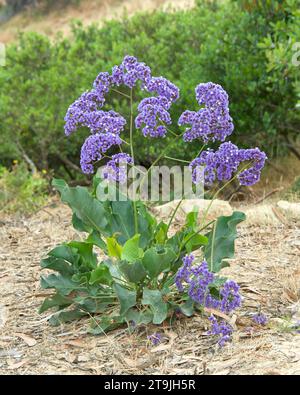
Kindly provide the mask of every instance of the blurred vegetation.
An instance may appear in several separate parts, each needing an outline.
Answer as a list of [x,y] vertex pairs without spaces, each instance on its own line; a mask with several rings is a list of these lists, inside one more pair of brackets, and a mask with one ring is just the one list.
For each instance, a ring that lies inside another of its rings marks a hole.
[[42,207],[47,202],[47,196],[48,182],[39,172],[31,173],[24,163],[19,164],[15,162],[13,167],[10,171],[4,167],[0,167],[0,211],[9,213],[12,212],[18,212],[22,214],[32,213]]
[[[125,54],[132,54],[148,64],[153,69],[153,75],[164,75],[181,88],[181,98],[172,108],[173,130],[179,129],[175,122],[184,109],[197,110],[194,89],[197,83],[211,81],[221,84],[229,93],[231,114],[236,125],[231,141],[245,147],[258,146],[267,151],[270,157],[285,154],[289,149],[300,158],[296,145],[300,121],[298,102],[300,97],[300,66],[296,67],[292,62],[295,51],[294,45],[300,37],[299,10],[299,0],[274,1],[264,0],[234,0],[223,2],[198,0],[195,9],[170,13],[161,11],[140,14],[120,21],[109,21],[100,28],[93,26],[85,28],[78,22],[74,22],[71,39],[58,35],[54,41],[37,33],[20,34],[19,41],[7,47],[7,66],[0,69],[0,156],[2,165],[9,167],[14,158],[22,159],[40,169],[53,169],[56,175],[73,179],[84,178],[80,173],[79,164],[80,148],[87,134],[87,130],[81,130],[66,139],[63,130],[65,113],[69,105],[84,91],[91,88],[93,80],[100,71],[110,70],[113,65],[120,63]],[[136,130],[135,141],[138,162],[147,166],[166,144],[166,139],[159,141],[147,140]],[[172,151],[172,155],[191,160],[199,150],[198,145],[180,143]],[[110,95],[106,109],[113,108],[126,117],[128,110],[126,99],[117,102],[115,94]],[[143,97],[141,92],[135,92],[136,99]]]

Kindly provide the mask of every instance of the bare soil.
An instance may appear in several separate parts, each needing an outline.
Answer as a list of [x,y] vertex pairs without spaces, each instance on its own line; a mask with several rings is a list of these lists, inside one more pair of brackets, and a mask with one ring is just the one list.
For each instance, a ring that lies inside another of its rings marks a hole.
[[71,34],[71,22],[75,19],[80,19],[85,26],[89,25],[93,23],[100,24],[105,20],[116,19],[120,19],[125,15],[130,16],[137,12],[152,11],[158,8],[169,9],[185,9],[194,6],[194,0],[81,0],[79,5],[71,5],[67,7],[58,7],[45,14],[38,13],[36,10],[32,9],[20,13],[1,25],[0,26],[0,42],[8,43],[16,39],[19,32],[32,31],[38,32],[46,35],[50,37],[55,37],[58,32],[62,32],[65,36]]
[[[47,207],[28,219],[8,216],[0,220],[0,374],[199,374],[220,375],[239,374],[288,374],[295,375],[300,373],[300,336],[290,325],[299,315],[300,283],[300,230],[296,223],[290,222],[275,227],[265,226],[240,226],[236,250],[236,258],[230,261],[230,267],[223,270],[225,275],[239,282],[244,300],[243,306],[230,320],[235,329],[233,341],[222,349],[217,348],[215,339],[205,334],[208,320],[200,316],[179,319],[173,324],[143,327],[131,334],[125,327],[102,336],[86,335],[89,319],[85,319],[58,327],[51,327],[47,321],[49,313],[38,315],[38,309],[47,292],[40,289],[39,280],[41,272],[39,265],[40,259],[53,247],[60,242],[82,237],[70,227],[70,209],[57,203],[56,207]],[[261,310],[269,317],[269,324],[263,327],[253,323],[251,315]],[[165,340],[155,348],[147,339],[147,335],[160,332]]]

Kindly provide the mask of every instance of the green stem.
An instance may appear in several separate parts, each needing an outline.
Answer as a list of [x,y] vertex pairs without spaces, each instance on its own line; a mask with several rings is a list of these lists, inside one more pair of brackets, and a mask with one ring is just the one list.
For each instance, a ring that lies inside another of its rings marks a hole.
[[[133,91],[131,88],[130,95],[130,145],[131,155],[133,163],[134,166],[135,164],[134,156],[133,139]],[[138,221],[137,210],[136,201],[134,197],[133,204],[134,214],[135,234],[139,233],[138,232]]]
[[180,159],[167,156],[164,157],[167,159],[168,159],[184,163],[191,163],[188,161]]
[[110,89],[113,91],[129,99],[132,97],[122,92],[115,89]]
[[184,196],[183,196],[176,206],[175,209],[174,209],[169,221],[167,227],[164,239],[164,243],[166,240],[169,229],[176,214],[184,198]]

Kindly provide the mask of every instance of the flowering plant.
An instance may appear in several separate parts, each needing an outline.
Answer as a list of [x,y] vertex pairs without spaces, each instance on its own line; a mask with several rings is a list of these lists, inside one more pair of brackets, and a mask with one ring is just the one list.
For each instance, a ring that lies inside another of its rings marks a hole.
[[[119,186],[127,181],[127,167],[135,169],[133,129],[140,130],[147,139],[160,139],[171,133],[173,138],[143,176],[148,176],[154,164],[166,156],[168,150],[181,138],[187,143],[199,144],[199,154],[189,165],[194,184],[204,181],[208,185],[221,180],[227,185],[233,178],[237,178],[241,185],[251,185],[258,181],[266,158],[265,154],[258,149],[241,149],[225,140],[233,131],[233,123],[229,113],[228,95],[220,85],[209,82],[196,87],[196,99],[200,107],[197,111],[185,111],[178,120],[178,126],[187,125],[181,133],[176,133],[168,128],[171,123],[170,108],[179,99],[179,88],[163,77],[153,77],[149,67],[132,56],[126,56],[120,66],[113,67],[112,72],[101,72],[95,80],[92,90],[85,93],[70,106],[65,118],[65,133],[69,136],[80,127],[88,127],[90,134],[82,145],[80,162],[83,173],[91,174],[95,172],[95,163],[105,160],[105,167],[94,178],[92,191],[82,187],[71,188],[62,180],[54,180],[53,185],[59,190],[63,202],[67,203],[73,211],[73,225],[75,229],[88,234],[83,240],[64,243],[53,249],[41,263],[41,267],[53,270],[59,273],[41,277],[42,288],[55,289],[55,294],[43,302],[40,312],[55,307],[59,310],[49,319],[52,324],[69,321],[88,314],[92,319],[92,333],[102,333],[125,323],[137,325],[150,323],[159,324],[169,317],[175,317],[180,313],[191,317],[195,310],[216,309],[229,313],[241,305],[238,284],[216,275],[226,264],[224,259],[233,257],[237,224],[246,218],[242,212],[235,212],[230,216],[223,216],[207,224],[205,213],[199,226],[197,210],[189,213],[182,228],[171,236],[169,231],[181,201],[174,210],[168,222],[158,222],[142,201],[137,199],[100,200],[96,190],[103,181],[108,185],[114,181]],[[129,116],[128,120],[112,110],[103,110],[110,90],[116,92],[124,99],[128,100]],[[230,338],[231,330],[226,323],[219,323],[211,316],[212,334],[220,336],[219,341],[220,346]],[[134,107],[134,90],[139,86],[148,96]],[[222,142],[216,151],[205,147],[208,142]],[[194,254],[196,250],[200,260],[198,264]],[[129,131],[125,131],[127,123]]]

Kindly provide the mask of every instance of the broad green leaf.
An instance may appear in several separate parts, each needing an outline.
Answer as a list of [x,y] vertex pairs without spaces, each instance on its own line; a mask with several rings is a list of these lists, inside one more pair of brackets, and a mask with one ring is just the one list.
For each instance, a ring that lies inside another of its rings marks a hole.
[[133,262],[138,260],[138,259],[142,258],[143,254],[143,250],[139,247],[140,235],[141,234],[136,234],[130,239],[126,241],[122,249],[121,254],[121,259],[129,262]]
[[87,239],[86,238],[86,243],[90,243],[93,244],[98,247],[106,253],[107,251],[107,247],[105,243],[99,235],[100,234],[96,231],[92,231],[89,235]]
[[50,325],[54,326],[58,326],[62,324],[63,323],[70,322],[81,318],[87,315],[86,314],[86,313],[82,311],[75,309],[73,310],[67,311],[63,311],[56,314],[52,316],[49,320]]
[[176,258],[175,252],[170,248],[165,248],[161,251],[159,251],[154,246],[146,251],[142,260],[142,264],[151,278],[155,278],[161,273],[169,269],[172,263]]
[[111,257],[115,257],[121,259],[121,255],[122,247],[117,241],[115,238],[116,237],[108,237],[106,240],[108,255]]
[[102,203],[96,199],[91,196],[87,188],[82,187],[78,186],[74,188],[71,188],[62,180],[53,179],[52,185],[61,192],[61,200],[69,205],[75,214],[77,219],[81,220],[85,227],[91,228],[98,231],[103,233],[107,232],[108,221],[106,217],[106,213]]
[[84,290],[83,286],[82,288],[79,283],[72,280],[69,278],[61,276],[63,275],[50,274],[49,276],[45,277],[41,276],[41,287],[44,289],[49,289],[54,288],[60,293],[65,296],[70,294],[72,291],[77,290]]
[[101,319],[97,318],[93,319],[91,325],[92,323],[91,328],[88,329],[88,333],[90,333],[94,335],[103,335],[107,332],[115,329],[119,327],[126,322],[123,316],[104,316],[100,318]]
[[189,253],[198,249],[202,246],[207,245],[208,243],[208,239],[206,236],[192,232],[190,233],[189,233],[184,237],[183,242],[185,246],[186,251]]
[[130,263],[126,261],[121,261],[117,264],[120,270],[126,277],[128,281],[136,284],[144,280],[147,274],[141,262],[139,261],[135,261],[137,262]]
[[43,303],[39,310],[39,312],[40,314],[47,310],[51,308],[56,307],[59,309],[65,308],[65,307],[70,305],[74,302],[71,299],[57,293],[58,294],[56,294],[50,298],[46,298]]
[[78,254],[80,255],[84,262],[88,267],[92,269],[96,267],[97,265],[97,257],[95,253],[93,253],[93,244],[84,242],[76,241],[72,241],[68,243],[68,246],[77,250]]
[[187,301],[179,306],[181,312],[188,317],[191,317],[194,313],[194,302],[190,299],[187,300]]
[[71,264],[65,260],[51,256],[48,256],[50,257],[41,260],[41,267],[44,268],[50,269],[58,272],[62,274],[63,275],[67,275],[71,276],[74,274],[74,270]]
[[161,324],[167,317],[168,312],[168,308],[167,304],[163,301],[161,292],[158,290],[152,290],[145,288],[143,292],[142,304],[145,305],[149,305],[153,314],[153,323],[156,324]]
[[148,324],[153,321],[153,313],[148,309],[144,311],[140,311],[134,308],[130,308],[127,312],[125,316],[126,320],[128,323],[133,322],[135,325]]
[[245,220],[246,217],[244,213],[236,211],[230,216],[223,216],[219,217],[214,225],[213,229],[208,234],[208,245],[205,247],[204,252],[205,257],[209,265],[210,270],[213,272],[218,272],[224,267],[228,266],[228,264],[221,261],[226,258],[232,258],[234,255],[234,243],[237,236],[236,225]]
[[111,275],[107,266],[103,264],[100,264],[92,271],[90,276],[89,283],[93,285],[94,284],[102,284],[111,285],[111,284],[113,280]]
[[135,291],[131,291],[125,288],[116,282],[113,287],[117,295],[120,305],[120,315],[123,316],[128,310],[130,308],[136,305],[136,293]]

